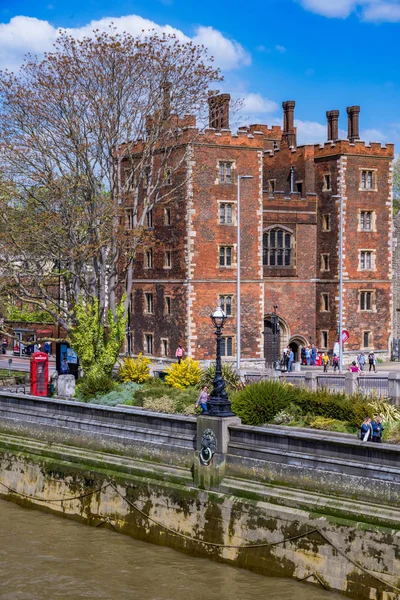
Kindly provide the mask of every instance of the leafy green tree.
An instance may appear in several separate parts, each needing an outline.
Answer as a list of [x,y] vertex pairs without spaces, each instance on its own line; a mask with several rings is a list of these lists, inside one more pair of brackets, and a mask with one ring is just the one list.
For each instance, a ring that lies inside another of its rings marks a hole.
[[107,310],[106,319],[107,326],[104,326],[99,310],[99,303],[96,298],[90,303],[86,303],[80,297],[75,309],[77,324],[70,330],[70,338],[73,348],[77,352],[85,377],[96,377],[105,374],[110,376],[116,362],[124,340],[127,319],[124,308],[125,296],[121,301],[116,307],[116,316],[113,315],[111,309]]

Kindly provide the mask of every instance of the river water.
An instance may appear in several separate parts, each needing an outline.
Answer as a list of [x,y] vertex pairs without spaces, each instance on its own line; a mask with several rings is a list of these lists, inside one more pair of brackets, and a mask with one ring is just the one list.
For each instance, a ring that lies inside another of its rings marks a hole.
[[106,529],[89,527],[51,515],[20,507],[0,499],[0,600],[131,600],[336,600],[343,596],[327,592],[318,587],[281,579],[265,577],[204,559],[192,558],[171,549],[144,543]]

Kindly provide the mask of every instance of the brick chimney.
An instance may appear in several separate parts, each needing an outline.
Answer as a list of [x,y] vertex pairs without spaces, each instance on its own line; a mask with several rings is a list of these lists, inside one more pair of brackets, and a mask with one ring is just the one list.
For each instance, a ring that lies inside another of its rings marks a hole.
[[295,101],[288,101],[281,103],[284,111],[284,122],[283,127],[282,142],[289,147],[293,146],[294,148],[297,145],[296,134],[294,126],[294,115]]
[[170,113],[171,91],[172,85],[171,83],[167,81],[162,85],[163,101],[163,116],[165,120],[169,117]]
[[208,99],[209,107],[209,127],[215,129],[229,129],[229,112],[230,94],[221,94],[219,95],[212,96]]
[[327,121],[327,141],[335,141],[339,139],[339,127],[338,129],[339,111],[337,110],[326,111]]
[[348,138],[350,142],[353,142],[360,139],[359,132],[359,120],[360,106],[353,106],[347,107],[348,121]]

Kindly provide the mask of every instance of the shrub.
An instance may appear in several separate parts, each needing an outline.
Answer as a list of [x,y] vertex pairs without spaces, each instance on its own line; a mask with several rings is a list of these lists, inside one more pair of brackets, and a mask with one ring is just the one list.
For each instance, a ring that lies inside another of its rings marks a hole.
[[232,396],[232,409],[241,419],[244,424],[251,425],[260,425],[269,422],[295,398],[296,388],[270,380],[258,382],[247,386]]
[[189,357],[183,360],[182,360],[180,364],[176,363],[166,369],[167,375],[165,378],[166,383],[171,386],[180,389],[185,389],[190,386],[195,386],[201,383],[201,370],[198,362]]
[[[236,391],[242,388],[242,386],[239,374],[233,366],[229,363],[222,363],[222,376],[225,381],[227,389]],[[215,364],[211,364],[207,369],[202,372],[201,381],[201,386],[207,385],[210,391],[213,387],[213,381],[215,377],[216,368]]]
[[117,383],[113,380],[111,376],[102,372],[91,371],[81,379],[77,385],[76,395],[78,399],[88,402],[92,400],[97,394],[106,394],[115,390]]
[[136,359],[128,357],[124,358],[123,363],[118,371],[118,375],[121,380],[125,382],[132,381],[140,384],[144,383],[150,379],[150,368],[151,360],[140,353]]
[[347,433],[349,430],[345,423],[339,420],[335,419],[318,416],[314,420],[310,422],[310,427],[318,429],[339,432]]
[[383,438],[385,442],[389,442],[397,444],[400,444],[400,422],[398,421],[396,422],[388,423],[385,427],[383,431]]
[[396,407],[386,401],[386,400],[380,399],[379,400],[369,401],[367,405],[369,410],[369,416],[377,415],[381,415],[384,423],[392,423],[400,421],[400,411]]
[[163,396],[160,398],[147,398],[143,403],[143,408],[151,411],[165,413],[173,413],[175,412],[173,400],[167,396]]
[[[158,383],[155,383],[151,380],[134,393],[135,404],[148,408],[150,410],[159,410],[156,408],[152,409],[152,406],[159,406],[159,400],[166,409],[160,412],[183,413],[192,414],[199,393],[197,389],[192,387],[182,390],[176,388],[172,388],[158,379]],[[164,402],[167,397],[171,401],[168,405]],[[192,412],[187,412],[190,408]]]
[[136,391],[142,387],[134,382],[130,382],[118,385],[115,390],[112,391],[107,394],[101,395],[97,394],[96,397],[91,400],[92,403],[107,406],[115,406],[118,404],[123,404],[136,405],[134,395],[135,391]]

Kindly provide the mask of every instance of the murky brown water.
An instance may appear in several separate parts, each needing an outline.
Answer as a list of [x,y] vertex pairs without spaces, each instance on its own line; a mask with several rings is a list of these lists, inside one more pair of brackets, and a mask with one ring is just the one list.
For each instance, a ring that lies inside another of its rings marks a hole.
[[83,599],[130,600],[338,600],[341,596],[329,593],[317,587],[280,579],[263,577],[240,569],[214,563],[205,559],[192,558],[169,549],[137,541],[109,530],[92,528],[33,510],[24,509],[0,499],[0,599],[5,600],[78,600]]

